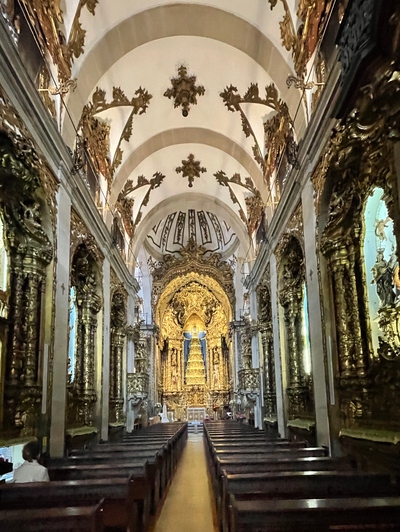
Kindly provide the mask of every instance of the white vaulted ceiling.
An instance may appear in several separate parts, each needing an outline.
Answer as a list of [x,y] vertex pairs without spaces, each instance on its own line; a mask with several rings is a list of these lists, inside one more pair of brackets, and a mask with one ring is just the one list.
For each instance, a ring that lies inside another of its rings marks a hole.
[[[150,180],[157,171],[165,176],[160,185],[151,190],[148,200],[142,204],[149,187],[139,188],[129,196],[134,199],[133,220],[141,213],[135,231],[133,253],[138,256],[143,246],[156,258],[175,247],[155,245],[154,227],[163,228],[173,213],[204,212],[216,216],[231,238],[227,238],[224,251],[245,256],[253,253],[251,241],[242,215],[248,216],[245,200],[252,192],[238,185],[229,188],[218,183],[214,174],[222,170],[228,178],[240,173],[242,183],[250,177],[253,188],[259,191],[263,200],[267,201],[268,193],[262,170],[253,157],[253,138],[244,135],[239,113],[229,111],[219,94],[232,84],[242,96],[252,83],[257,83],[263,98],[265,86],[273,83],[282,99],[287,103],[298,137],[305,128],[305,118],[300,91],[286,86],[286,77],[294,72],[291,53],[283,47],[279,25],[285,14],[281,1],[272,10],[269,0],[193,0],[184,2],[161,0],[98,0],[94,16],[85,9],[81,13],[80,21],[85,31],[84,53],[73,62],[72,77],[77,79],[77,88],[64,100],[69,111],[63,115],[62,134],[68,145],[74,148],[76,131],[84,106],[89,103],[97,87],[105,91],[107,100],[111,102],[113,87],[120,87],[128,98],[132,98],[139,87],[147,90],[152,97],[145,113],[134,116],[130,142],[122,141],[122,163],[116,170],[107,200],[112,209],[127,180],[136,184],[140,175]],[[186,67],[189,75],[196,75],[196,85],[204,86],[205,94],[197,97],[197,105],[192,106],[186,118],[164,94],[181,65]],[[129,108],[118,107],[99,114],[110,126],[110,158],[129,115]],[[263,141],[263,123],[268,113],[267,107],[257,104],[245,104],[242,109],[251,123],[261,148]],[[188,180],[175,171],[191,153],[204,169],[190,188]],[[61,3],[64,13],[64,28],[67,36],[78,1],[65,0]],[[296,21],[295,0],[288,0],[293,16]]]

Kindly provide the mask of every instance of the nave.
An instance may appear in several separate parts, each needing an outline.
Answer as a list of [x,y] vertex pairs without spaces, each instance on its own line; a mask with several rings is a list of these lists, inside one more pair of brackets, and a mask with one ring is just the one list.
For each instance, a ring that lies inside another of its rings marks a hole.
[[174,477],[154,526],[151,532],[170,532],[174,530],[184,532],[217,532],[215,503],[213,497],[203,441],[203,433],[189,433],[187,444]]
[[51,482],[0,485],[0,523],[6,532],[51,531],[114,532],[168,532],[177,530],[184,532],[327,532],[333,530],[400,530],[400,476],[388,471],[363,471],[350,456],[332,459],[325,447],[311,447],[306,441],[268,438],[265,433],[242,423],[226,422],[206,422],[203,433],[188,433],[188,425],[179,423],[160,424],[125,435],[121,440],[71,452],[69,458],[50,460],[47,464]]

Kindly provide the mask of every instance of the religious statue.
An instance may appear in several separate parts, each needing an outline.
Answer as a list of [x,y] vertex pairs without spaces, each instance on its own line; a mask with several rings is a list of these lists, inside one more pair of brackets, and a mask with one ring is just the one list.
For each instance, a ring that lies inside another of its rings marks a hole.
[[370,284],[375,284],[378,296],[380,300],[380,307],[387,307],[393,305],[395,300],[395,294],[393,284],[393,280],[394,264],[392,264],[392,257],[388,263],[384,258],[383,250],[378,250],[377,255],[376,262],[372,268],[373,279]]

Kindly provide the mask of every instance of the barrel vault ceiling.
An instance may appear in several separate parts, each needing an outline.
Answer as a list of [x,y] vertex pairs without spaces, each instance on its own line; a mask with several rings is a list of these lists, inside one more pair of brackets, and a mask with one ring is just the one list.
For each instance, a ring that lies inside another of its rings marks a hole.
[[100,204],[110,224],[111,213],[119,212],[126,239],[132,243],[131,251],[136,259],[143,252],[159,260],[163,253],[174,252],[192,237],[211,251],[219,251],[226,259],[230,255],[249,257],[254,253],[251,235],[254,227],[252,198],[267,206],[270,191],[260,159],[266,158],[264,123],[277,113],[276,105],[239,101],[249,90],[258,92],[259,100],[266,100],[266,87],[273,91],[272,99],[285,103],[293,123],[293,132],[296,138],[302,135],[307,121],[300,90],[286,84],[288,75],[296,75],[293,51],[283,37],[295,33],[301,23],[298,8],[316,4],[307,0],[188,0],[184,1],[152,0],[61,0],[52,3],[33,0],[37,10],[44,10],[43,4],[59,5],[60,9],[57,25],[66,43],[79,42],[80,51],[72,55],[68,77],[76,81],[76,87],[64,96],[65,110],[59,119],[61,134],[73,151],[76,147],[77,135],[94,137],[94,145],[88,146],[103,176]]

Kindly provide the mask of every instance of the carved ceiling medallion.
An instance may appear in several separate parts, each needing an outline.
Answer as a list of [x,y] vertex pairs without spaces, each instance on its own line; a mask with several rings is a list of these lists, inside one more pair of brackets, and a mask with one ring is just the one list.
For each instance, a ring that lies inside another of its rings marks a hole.
[[205,92],[205,87],[200,85],[196,86],[196,76],[188,76],[186,67],[182,65],[178,68],[178,77],[171,79],[172,87],[165,91],[164,96],[174,100],[174,108],[181,107],[182,109],[182,116],[187,117],[190,110],[190,105],[197,105],[197,96],[202,96]]
[[194,154],[189,154],[187,160],[182,160],[182,166],[177,167],[176,170],[177,173],[182,173],[182,178],[188,178],[188,187],[193,187],[194,177],[200,177],[200,173],[204,173],[208,170],[204,167],[200,167],[200,161],[196,161]]

